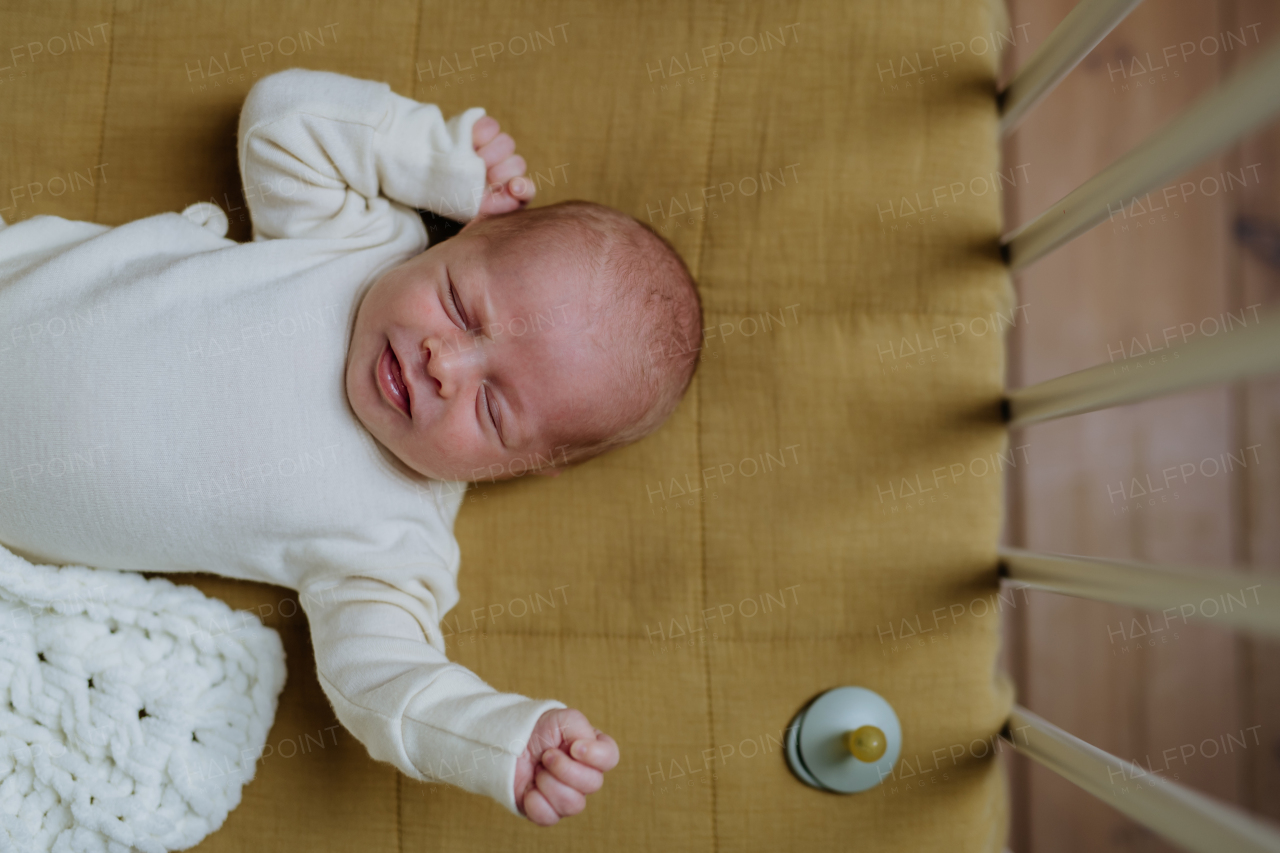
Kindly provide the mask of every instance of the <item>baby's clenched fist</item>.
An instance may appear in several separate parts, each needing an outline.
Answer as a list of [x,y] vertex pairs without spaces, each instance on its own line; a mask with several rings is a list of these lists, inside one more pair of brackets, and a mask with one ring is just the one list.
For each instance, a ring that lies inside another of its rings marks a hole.
[[526,749],[517,762],[514,790],[515,800],[522,813],[534,823],[544,826],[554,825],[562,817],[578,814],[586,807],[585,796],[600,789],[603,784],[603,773],[618,765],[619,752],[616,742],[606,734],[594,728],[580,711],[573,709],[557,709],[544,712],[535,726]]
[[523,157],[514,154],[515,142],[509,134],[501,132],[499,123],[490,116],[483,116],[473,124],[473,147],[486,165],[486,186],[479,210],[478,217],[509,212],[527,204],[536,193],[533,181],[525,177],[527,167]]

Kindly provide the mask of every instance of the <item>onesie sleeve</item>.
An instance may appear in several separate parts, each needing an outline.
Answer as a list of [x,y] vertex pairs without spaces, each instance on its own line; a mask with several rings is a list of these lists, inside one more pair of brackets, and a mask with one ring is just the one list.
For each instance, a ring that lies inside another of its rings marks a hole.
[[414,579],[383,580],[363,576],[306,584],[299,591],[300,602],[308,617],[320,683],[342,724],[364,744],[373,758],[391,763],[413,779],[448,783],[492,798],[522,818],[514,797],[516,761],[527,745],[537,720],[548,710],[568,707],[557,700],[537,700],[495,690],[470,670],[447,659],[430,585]]
[[485,111],[477,106],[445,121],[438,106],[418,102],[391,91],[389,84],[323,71],[289,69],[266,76],[252,87],[241,110],[238,132],[238,159],[255,239],[360,237],[385,227],[392,214],[392,203],[429,210],[465,222],[478,214],[487,168],[472,146],[472,127]]

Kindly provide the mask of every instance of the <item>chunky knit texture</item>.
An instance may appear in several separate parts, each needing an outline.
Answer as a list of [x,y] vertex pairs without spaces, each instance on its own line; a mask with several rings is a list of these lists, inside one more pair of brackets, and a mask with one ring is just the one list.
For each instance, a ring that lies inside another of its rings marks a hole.
[[70,566],[36,565],[0,546],[0,849],[24,851],[95,851],[156,853],[190,847],[221,826],[255,772],[285,679],[284,652],[279,636],[250,613],[236,611],[192,588],[134,573]]

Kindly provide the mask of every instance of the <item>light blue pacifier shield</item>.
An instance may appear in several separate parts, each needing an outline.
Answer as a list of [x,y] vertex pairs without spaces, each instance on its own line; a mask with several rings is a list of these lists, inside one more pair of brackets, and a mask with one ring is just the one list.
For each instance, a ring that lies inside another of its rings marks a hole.
[[[801,780],[813,787],[838,793],[854,793],[875,787],[891,775],[900,755],[902,738],[900,723],[891,705],[880,695],[866,688],[847,686],[827,691],[797,715],[787,734],[786,753],[789,766]],[[873,727],[883,734],[884,752],[874,761],[863,761],[851,752],[847,736],[866,727]]]

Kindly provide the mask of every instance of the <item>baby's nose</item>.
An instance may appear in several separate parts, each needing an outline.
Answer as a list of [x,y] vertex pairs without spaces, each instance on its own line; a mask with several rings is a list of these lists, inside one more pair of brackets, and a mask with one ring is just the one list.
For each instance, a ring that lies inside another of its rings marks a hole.
[[434,383],[436,392],[440,393],[441,383],[436,373],[439,371],[439,359],[433,359],[434,353],[438,353],[438,347],[435,347],[433,352],[433,345],[431,339],[425,339],[420,345],[420,354],[422,361],[423,371],[429,382]]
[[473,338],[461,336],[455,339],[428,338],[421,343],[425,374],[436,383],[436,393],[443,398],[450,398],[459,392],[479,368],[482,354],[477,342]]

